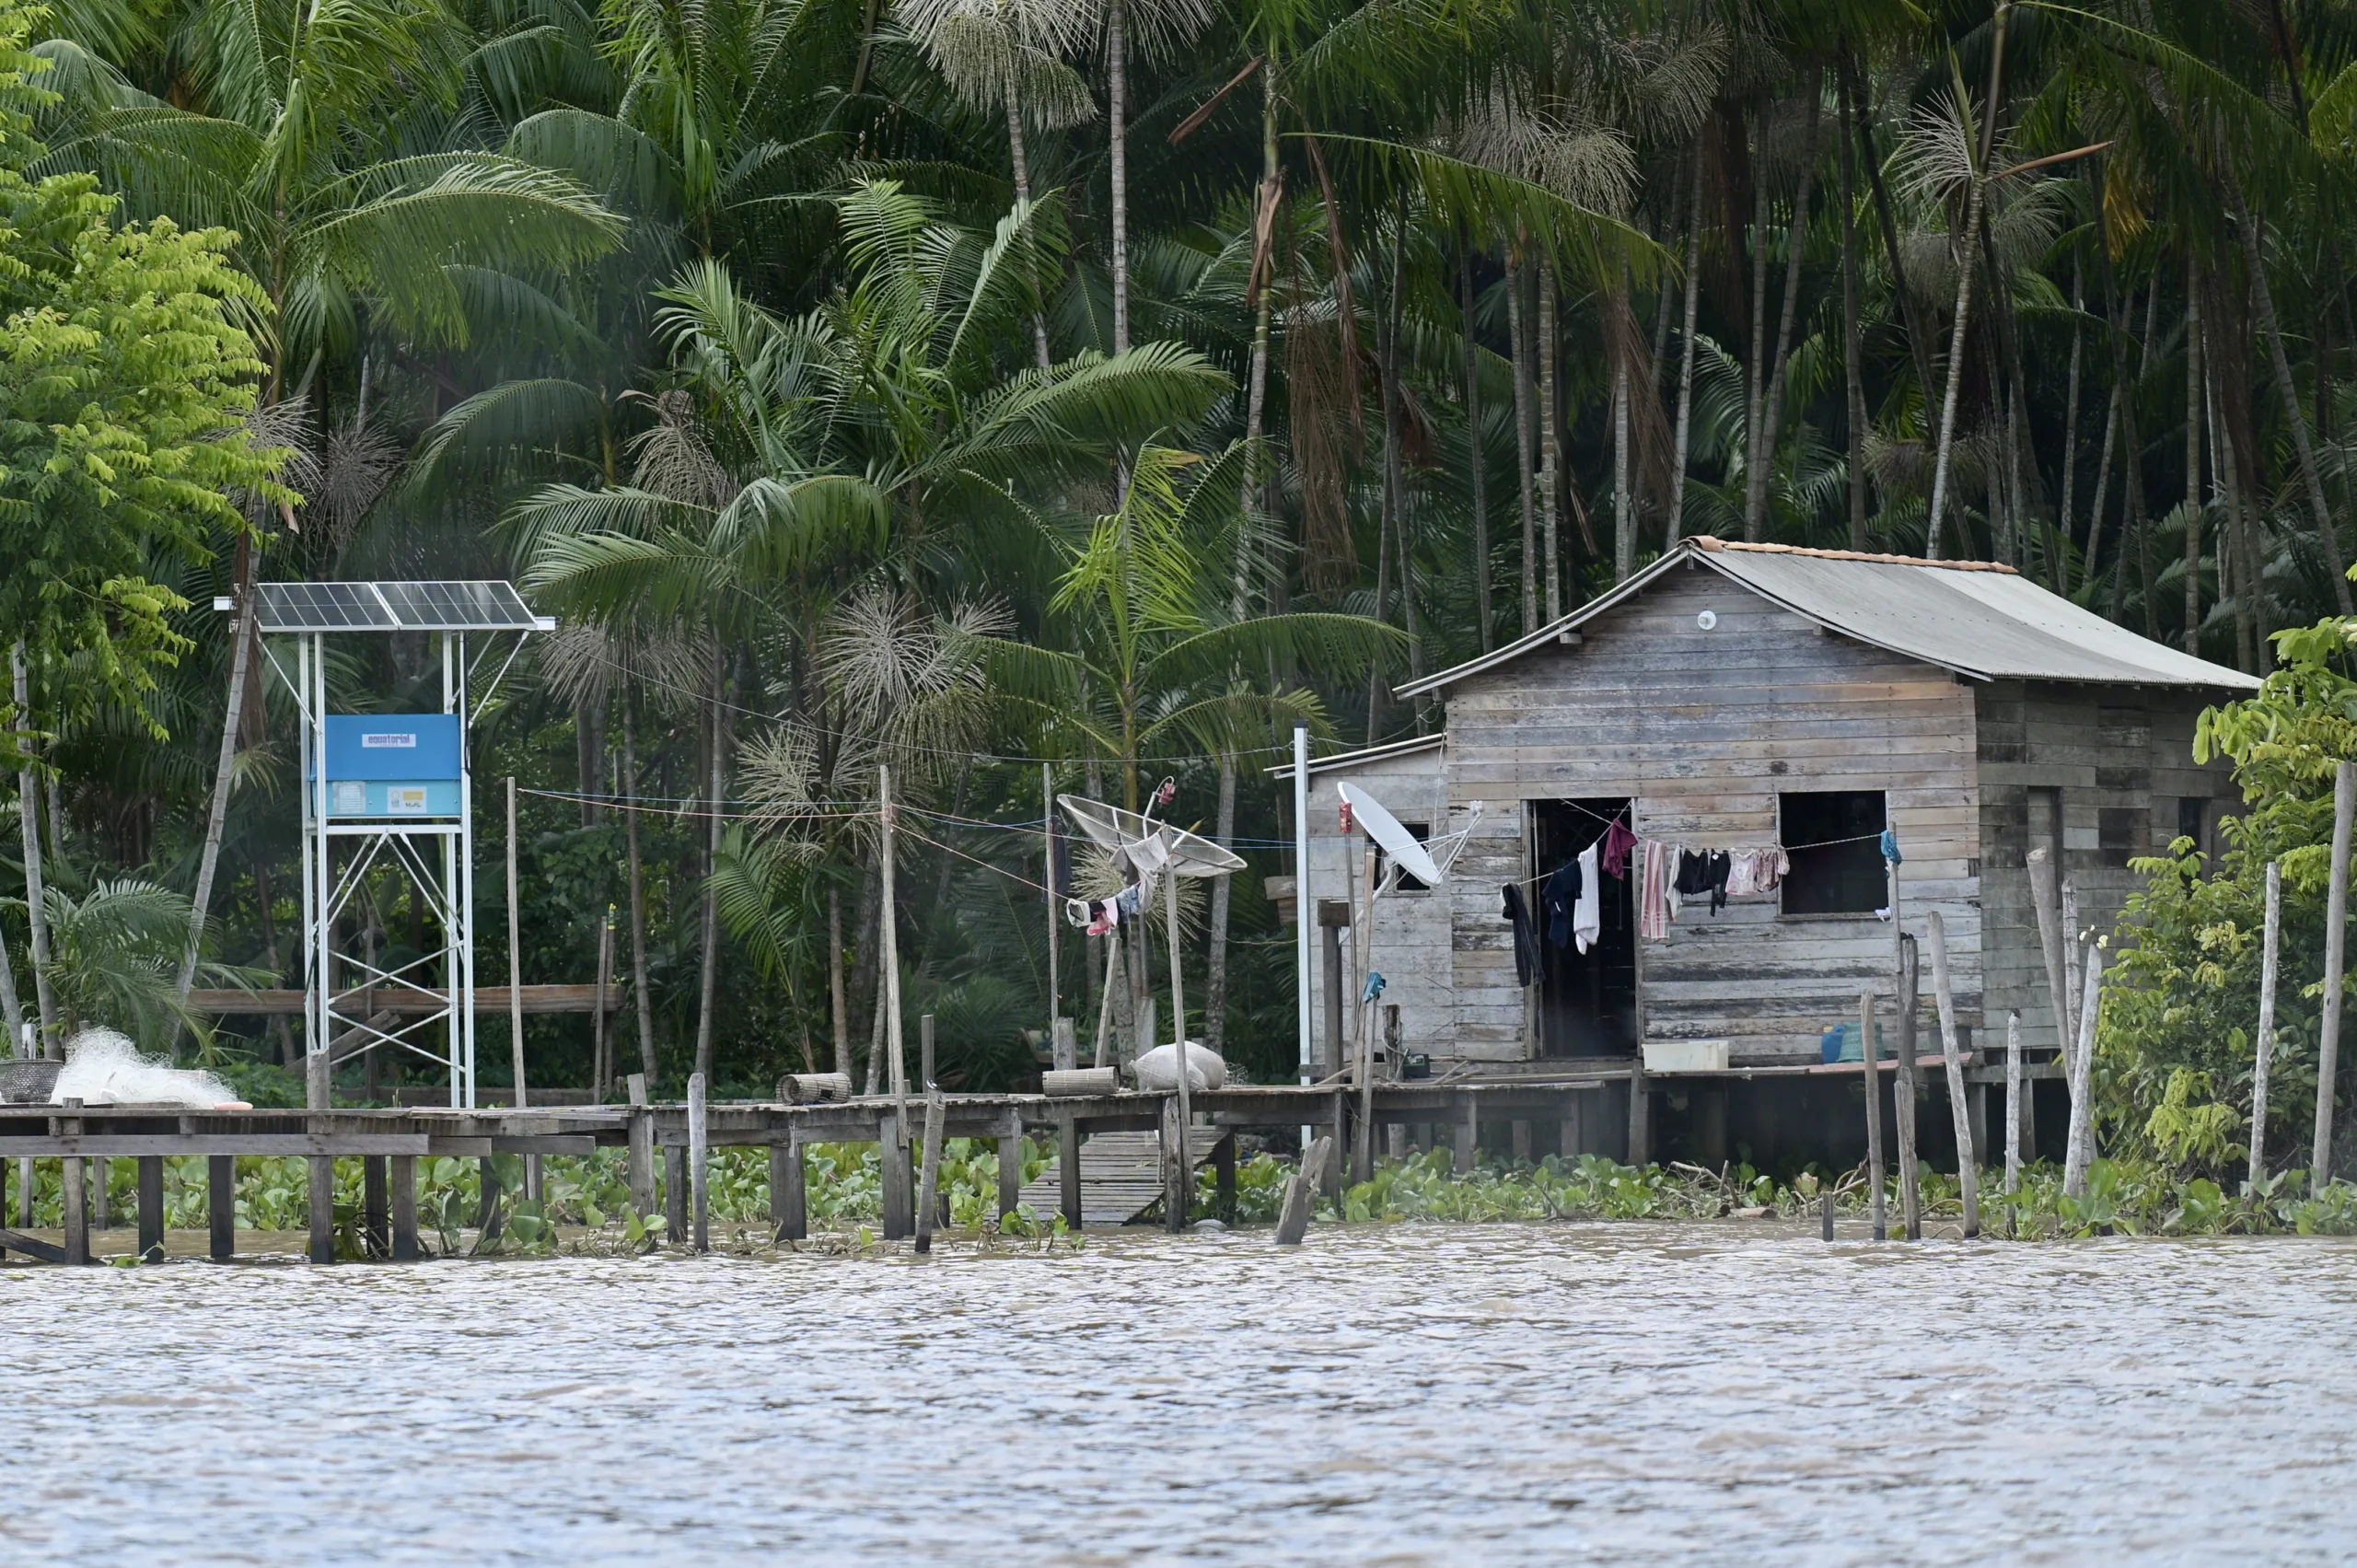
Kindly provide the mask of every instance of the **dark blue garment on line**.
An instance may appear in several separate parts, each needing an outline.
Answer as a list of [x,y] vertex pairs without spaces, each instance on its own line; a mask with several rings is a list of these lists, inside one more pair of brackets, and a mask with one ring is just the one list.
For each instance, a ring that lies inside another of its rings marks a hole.
[[1559,948],[1568,946],[1571,940],[1574,907],[1582,891],[1582,875],[1577,859],[1566,862],[1548,878],[1541,890],[1541,908],[1545,916],[1548,940]]

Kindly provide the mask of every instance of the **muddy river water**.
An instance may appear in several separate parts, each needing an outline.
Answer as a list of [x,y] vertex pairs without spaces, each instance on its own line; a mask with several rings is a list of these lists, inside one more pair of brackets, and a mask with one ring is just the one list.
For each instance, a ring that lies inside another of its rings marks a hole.
[[1078,1254],[451,1261],[403,1266],[0,1270],[9,1368],[8,1504],[0,1511],[0,1560],[11,1563],[1303,1563],[1306,1564],[2324,1562],[2357,1556],[2357,1242],[2292,1239],[1833,1247],[1779,1225],[1726,1224],[1321,1227],[1298,1253],[1275,1252],[1265,1235],[1094,1237]]

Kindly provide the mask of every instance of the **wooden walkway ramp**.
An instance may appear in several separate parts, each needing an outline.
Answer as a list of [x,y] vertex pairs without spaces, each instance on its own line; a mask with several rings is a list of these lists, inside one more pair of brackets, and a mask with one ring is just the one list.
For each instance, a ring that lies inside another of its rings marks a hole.
[[[1118,1225],[1131,1223],[1163,1198],[1160,1137],[1153,1132],[1109,1131],[1086,1135],[1080,1144],[1083,1226]],[[1062,1205],[1061,1159],[1051,1159],[1037,1179],[1021,1189],[1020,1201],[1044,1220],[1057,1214]],[[1199,1125],[1189,1138],[1190,1156],[1199,1167],[1211,1161],[1223,1132]]]

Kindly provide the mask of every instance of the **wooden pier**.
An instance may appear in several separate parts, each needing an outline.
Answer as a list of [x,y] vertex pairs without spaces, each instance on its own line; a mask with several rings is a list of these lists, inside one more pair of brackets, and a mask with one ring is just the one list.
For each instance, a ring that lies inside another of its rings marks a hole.
[[[912,1095],[904,1105],[886,1096],[828,1103],[717,1102],[703,1108],[699,1127],[688,1104],[516,1109],[263,1109],[192,1111],[180,1106],[0,1104],[0,1164],[12,1199],[17,1158],[64,1160],[64,1245],[0,1229],[0,1249],[54,1262],[91,1260],[85,1161],[97,1158],[137,1161],[139,1251],[147,1255],[163,1245],[162,1161],[169,1156],[208,1158],[212,1258],[234,1258],[235,1159],[238,1156],[301,1156],[310,1161],[308,1257],[316,1263],[334,1262],[333,1160],[365,1161],[363,1235],[371,1257],[419,1259],[416,1162],[422,1156],[582,1156],[602,1147],[628,1150],[629,1185],[641,1214],[656,1209],[655,1158],[666,1158],[668,1235],[684,1239],[695,1233],[690,1147],[766,1147],[771,1153],[772,1222],[784,1240],[807,1236],[804,1152],[812,1144],[872,1142],[885,1147],[882,1234],[892,1240],[915,1233],[913,1153],[923,1135],[926,1102]],[[1016,1095],[945,1097],[942,1136],[1009,1140],[1045,1131],[1057,1140],[1058,1212],[1077,1229],[1131,1194],[1089,1202],[1078,1149],[1091,1133],[1145,1133],[1167,1151],[1173,1095],[1124,1092],[1080,1098]],[[1467,1166],[1482,1122],[1577,1120],[1582,1095],[1629,1080],[1626,1067],[1501,1084],[1385,1083],[1374,1093],[1373,1123],[1448,1128]],[[1357,1095],[1346,1086],[1237,1086],[1192,1096],[1191,1163],[1211,1162],[1225,1196],[1233,1195],[1235,1132],[1309,1128],[1347,1144],[1355,1132]],[[1020,1160],[1001,1161],[999,1212],[1013,1213],[1023,1200]],[[1324,1174],[1330,1191],[1339,1183],[1339,1161]],[[1167,1153],[1160,1161],[1167,1193],[1173,1173]]]

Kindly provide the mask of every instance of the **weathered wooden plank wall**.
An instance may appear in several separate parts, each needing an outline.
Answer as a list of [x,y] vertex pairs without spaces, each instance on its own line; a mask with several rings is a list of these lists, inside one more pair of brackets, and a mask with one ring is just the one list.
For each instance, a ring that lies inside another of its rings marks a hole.
[[[1973,695],[1946,672],[1830,635],[1704,569],[1678,573],[1636,600],[1586,624],[1580,645],[1541,652],[1462,683],[1450,695],[1448,784],[1456,800],[1487,799],[1493,820],[1520,827],[1523,800],[1574,796],[1633,796],[1639,834],[1730,849],[1777,842],[1779,794],[1789,791],[1882,790],[1905,851],[1907,914],[1941,908],[1951,934],[1960,1016],[1977,1024],[1980,1005]],[[1814,1055],[1821,1029],[1852,1013],[1861,988],[1888,989],[1891,929],[1871,916],[1786,917],[1773,896],[1735,900],[1717,915],[1689,906],[1664,943],[1643,944],[1646,1038],[1728,1040],[1736,1062],[1783,1062]],[[1512,1055],[1502,1023],[1521,1010],[1509,941],[1458,946],[1456,980],[1460,1051],[1480,1056]],[[1496,885],[1486,888],[1488,923],[1495,926]]]

